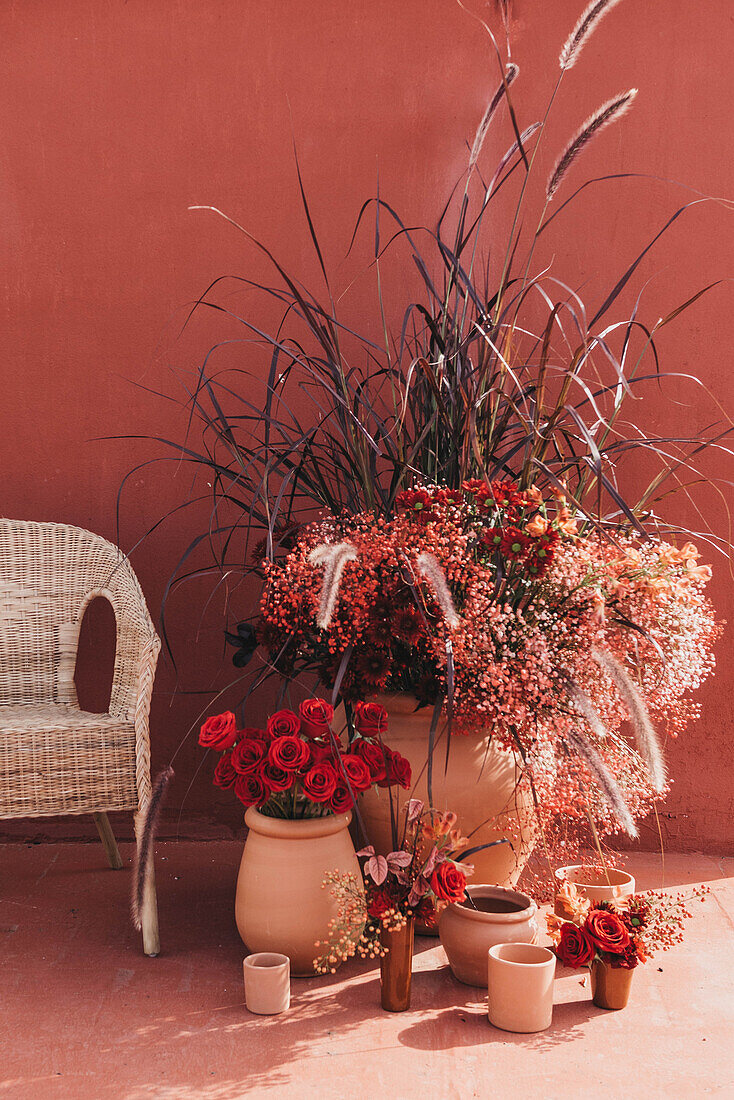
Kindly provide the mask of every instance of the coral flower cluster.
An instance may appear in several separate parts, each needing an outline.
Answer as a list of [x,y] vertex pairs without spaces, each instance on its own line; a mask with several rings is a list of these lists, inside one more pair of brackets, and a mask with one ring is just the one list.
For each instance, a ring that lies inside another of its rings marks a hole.
[[549,830],[593,817],[602,834],[622,826],[634,834],[633,821],[665,787],[664,764],[655,734],[677,736],[697,711],[689,696],[714,669],[712,648],[720,630],[704,590],[712,572],[690,542],[679,549],[654,537],[645,541],[623,530],[601,534],[584,527],[559,488],[545,498],[535,486],[523,490],[510,481],[474,481],[455,491],[428,485],[402,492],[393,519],[364,514],[343,519],[333,517],[304,528],[284,561],[268,562],[257,637],[281,672],[315,671],[326,685],[338,684],[346,702],[385,692],[409,692],[424,706],[443,700],[455,733],[483,729],[522,758],[543,827]]

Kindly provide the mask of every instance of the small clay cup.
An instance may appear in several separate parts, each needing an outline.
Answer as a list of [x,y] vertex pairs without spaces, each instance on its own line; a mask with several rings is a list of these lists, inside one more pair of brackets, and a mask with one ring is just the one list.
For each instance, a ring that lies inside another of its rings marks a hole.
[[[632,875],[618,868],[599,869],[581,865],[561,867],[554,873],[559,887],[565,882],[572,883],[580,895],[592,902],[607,901],[618,905],[635,892],[635,881]],[[557,896],[555,900],[554,913],[562,919],[571,919],[562,898]]]
[[546,948],[533,944],[516,942],[498,944],[490,948],[488,954],[488,1019],[496,1028],[517,1033],[532,1033],[547,1029],[551,1025],[553,1004],[553,986],[556,962],[554,954]]
[[288,1010],[290,1003],[290,961],[288,956],[273,952],[262,952],[248,955],[243,961],[246,1007],[253,1014],[266,1015],[278,1014]]

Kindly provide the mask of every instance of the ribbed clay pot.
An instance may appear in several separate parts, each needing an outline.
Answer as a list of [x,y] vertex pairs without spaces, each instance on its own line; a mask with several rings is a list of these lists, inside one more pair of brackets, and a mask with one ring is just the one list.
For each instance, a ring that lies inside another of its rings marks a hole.
[[449,905],[439,915],[439,935],[455,977],[465,984],[486,988],[488,951],[491,947],[504,943],[535,943],[538,935],[538,927],[536,919],[537,907],[530,897],[520,892],[487,885],[472,885],[466,889],[478,909],[473,908],[469,902]]
[[[471,856],[468,861],[475,867],[473,880],[508,887],[515,885],[535,845],[531,793],[517,787],[521,772],[515,755],[491,742],[488,734],[451,734],[448,769],[445,768],[446,735],[441,736],[435,747],[432,780],[434,809],[458,814],[458,828],[469,838],[472,847],[508,837],[513,844],[499,844]],[[389,720],[385,743],[409,760],[412,768],[413,786],[410,792],[399,791],[402,805],[407,797],[419,798],[428,805],[427,774],[428,747],[432,708],[427,706],[416,711],[417,701],[410,695],[386,695],[375,697],[388,711]],[[361,797],[360,809],[370,841],[378,852],[386,853],[391,847],[390,801],[386,790],[372,788]]]
[[[575,865],[560,868],[554,873],[559,886],[566,882],[572,883],[580,895],[592,902],[604,901],[619,904],[635,892],[635,880],[630,874],[617,868],[599,869],[583,865]],[[571,919],[572,915],[567,909],[562,897],[556,896],[554,910],[556,915],[565,919]]]
[[627,1006],[631,987],[633,970],[625,968],[616,968],[597,958],[593,963],[591,969],[591,988],[593,1003],[598,1007],[610,1010],[620,1010]]
[[304,820],[286,820],[264,816],[252,807],[244,814],[248,831],[238,877],[235,906],[236,923],[243,941],[251,952],[277,952],[289,956],[292,975],[305,976],[314,974],[314,959],[318,953],[314,944],[327,938],[329,920],[336,915],[336,904],[328,889],[321,889],[327,871],[353,872],[361,883],[361,872],[348,829],[351,813]]

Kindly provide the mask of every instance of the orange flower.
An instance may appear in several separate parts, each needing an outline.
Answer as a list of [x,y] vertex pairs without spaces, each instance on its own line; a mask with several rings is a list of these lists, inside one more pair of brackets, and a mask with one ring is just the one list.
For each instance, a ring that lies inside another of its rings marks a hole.
[[688,575],[694,580],[706,582],[710,580],[712,576],[712,571],[711,566],[707,565],[696,566],[694,558],[686,561],[686,567]]
[[540,515],[536,515],[526,527],[526,533],[531,536],[536,537],[544,535],[547,531],[548,525],[547,521]]

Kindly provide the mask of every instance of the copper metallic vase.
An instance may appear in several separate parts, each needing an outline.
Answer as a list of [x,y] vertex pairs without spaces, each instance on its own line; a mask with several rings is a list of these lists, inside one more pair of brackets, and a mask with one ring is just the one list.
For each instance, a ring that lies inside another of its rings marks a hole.
[[381,1003],[384,1010],[392,1012],[406,1011],[410,1007],[414,934],[414,918],[410,917],[401,929],[394,931],[381,930],[381,941],[388,953],[380,959],[381,983]]
[[593,1003],[598,1007],[611,1010],[619,1010],[627,1006],[630,992],[633,970],[625,968],[615,968],[599,959],[595,959],[591,968],[591,988]]

